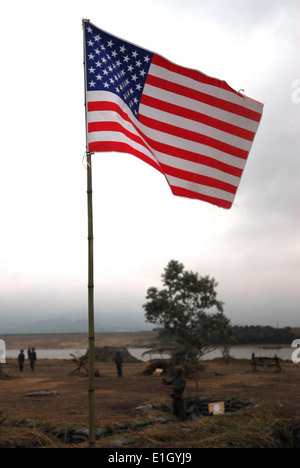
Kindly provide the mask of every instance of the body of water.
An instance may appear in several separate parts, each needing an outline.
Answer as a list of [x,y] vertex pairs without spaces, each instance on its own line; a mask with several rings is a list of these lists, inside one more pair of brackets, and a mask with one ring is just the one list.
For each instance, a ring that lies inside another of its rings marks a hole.
[[[276,354],[278,358],[285,360],[291,360],[292,353],[295,348],[289,347],[276,348],[250,347],[234,347],[230,349],[230,355],[237,359],[244,359],[242,358],[250,359],[253,352],[258,357],[272,357]],[[84,355],[86,353],[86,349],[36,349],[38,359],[72,359],[71,353],[79,357]],[[169,357],[169,354],[151,353],[142,354],[150,350],[147,348],[127,348],[131,355],[145,362],[149,361],[150,359],[165,358]],[[216,358],[222,357],[221,349],[216,349],[203,357],[203,360],[210,360]],[[13,349],[8,349],[6,352],[6,359],[16,359],[19,353],[19,350]],[[27,358],[26,349],[25,351],[25,358]]]

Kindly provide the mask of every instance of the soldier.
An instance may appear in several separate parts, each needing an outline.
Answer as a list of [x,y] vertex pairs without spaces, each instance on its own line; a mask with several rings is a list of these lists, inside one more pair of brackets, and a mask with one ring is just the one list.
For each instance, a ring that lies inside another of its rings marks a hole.
[[21,349],[19,354],[18,357],[19,371],[22,372],[23,370],[23,369],[25,358],[23,349]]
[[32,348],[30,352],[30,362],[31,370],[34,371],[35,365],[35,361],[37,360],[36,351],[35,353],[35,348]]
[[173,400],[172,404],[173,414],[183,421],[186,419],[186,412],[185,414],[183,395],[185,389],[186,381],[183,375],[183,372],[181,368],[177,368],[175,371],[175,377],[169,381],[163,378],[162,382],[167,385],[172,386],[173,393],[170,395]]
[[123,359],[120,351],[118,351],[115,353],[114,360],[115,364],[116,364],[118,376],[119,378],[122,377],[123,377],[122,371],[122,367]]

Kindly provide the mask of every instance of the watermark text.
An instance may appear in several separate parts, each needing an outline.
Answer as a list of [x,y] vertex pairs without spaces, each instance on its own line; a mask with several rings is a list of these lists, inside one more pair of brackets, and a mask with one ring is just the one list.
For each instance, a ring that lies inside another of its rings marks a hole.
[[300,363],[300,339],[294,339],[291,346],[294,348],[296,348],[292,353],[292,354],[291,358],[293,363],[297,364]]
[[4,340],[0,339],[0,364],[2,363],[6,363],[6,346]]
[[291,95],[292,102],[298,104],[300,101],[300,78],[299,78],[292,80],[292,88],[294,88]]

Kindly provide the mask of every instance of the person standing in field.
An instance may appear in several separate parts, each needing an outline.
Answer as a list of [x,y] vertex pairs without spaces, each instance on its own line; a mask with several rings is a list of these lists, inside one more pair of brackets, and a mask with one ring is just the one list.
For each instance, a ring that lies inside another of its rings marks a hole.
[[118,377],[120,378],[123,377],[122,369],[123,359],[120,351],[117,351],[115,354],[114,359],[115,365],[116,363]]
[[24,363],[25,359],[25,357],[23,349],[21,349],[19,354],[18,357],[19,371],[22,372],[23,372]]
[[35,348],[32,348],[29,355],[31,370],[34,371],[35,367],[35,363],[37,359],[37,357],[36,353]]
[[186,412],[185,412],[183,395],[186,385],[186,381],[183,375],[183,372],[181,368],[176,368],[174,378],[169,381],[163,378],[162,381],[163,383],[172,387],[172,394],[170,395],[173,400],[172,403],[172,407],[173,413],[179,420],[184,421],[186,418]]

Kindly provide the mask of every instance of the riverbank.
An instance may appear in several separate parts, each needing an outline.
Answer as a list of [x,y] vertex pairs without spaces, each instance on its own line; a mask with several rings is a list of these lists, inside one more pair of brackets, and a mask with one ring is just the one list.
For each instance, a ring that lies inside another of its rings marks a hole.
[[[239,359],[250,359],[253,353],[257,358],[262,357],[272,358],[276,355],[280,360],[287,361],[292,361],[293,348],[289,347],[285,347],[267,348],[263,346],[253,347],[248,346],[238,347],[237,346],[230,348],[230,358]],[[49,359],[73,359],[74,355],[80,357],[86,354],[87,350],[86,348],[81,349],[77,348],[47,349],[35,348],[38,360]],[[137,348],[125,347],[131,355],[138,360],[146,362],[152,359],[163,358],[169,358],[170,356],[169,352],[154,351],[153,348]],[[204,361],[210,360],[218,358],[222,358],[222,348],[215,348],[215,349],[204,355],[201,360]],[[6,359],[17,359],[20,349],[9,349],[6,350]],[[26,349],[25,351],[25,359],[27,358]]]
[[[61,334],[29,334],[7,335],[1,335],[0,338],[4,340],[6,345],[6,349],[22,349],[26,350],[29,347],[33,347],[41,349],[88,349],[88,335],[85,333],[63,333]],[[150,348],[159,344],[158,336],[158,332],[154,331],[140,331],[138,332],[115,332],[95,333],[95,346],[101,347],[104,346],[115,346],[135,348]]]
[[[38,355],[38,359],[72,359],[71,354],[82,356],[88,348],[88,338],[87,334],[81,333],[64,333],[60,334],[38,334],[0,335],[0,338],[5,341],[7,358],[16,358],[20,349],[25,349],[25,355],[28,348],[34,347],[37,351]],[[159,335],[157,331],[142,331],[138,332],[108,332],[95,334],[95,347],[102,347],[106,346],[117,347],[126,347],[133,356],[144,361],[154,358],[160,357],[160,353],[151,353],[143,355],[144,352],[153,348],[160,348]],[[287,360],[291,360],[293,349],[290,344],[266,345],[258,345],[230,346],[230,355],[237,359],[250,359],[253,352],[257,357],[261,356],[272,357],[276,354],[280,359]],[[222,348],[218,348],[203,357],[204,360],[222,357]]]

